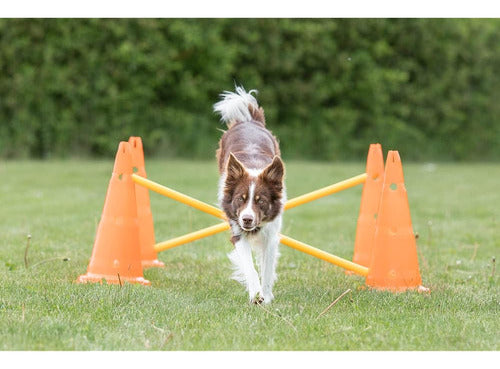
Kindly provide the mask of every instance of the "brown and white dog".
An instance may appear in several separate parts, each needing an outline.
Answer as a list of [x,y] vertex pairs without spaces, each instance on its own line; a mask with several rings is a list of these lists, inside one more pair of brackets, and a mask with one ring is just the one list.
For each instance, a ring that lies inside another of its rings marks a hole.
[[[256,303],[270,303],[273,298],[272,288],[276,278],[275,270],[278,256],[279,234],[281,228],[283,207],[286,200],[286,192],[284,184],[285,169],[281,159],[279,146],[277,141],[270,131],[266,129],[264,112],[253,95],[255,89],[247,92],[241,87],[236,87],[236,92],[225,92],[221,94],[221,100],[214,105],[214,111],[220,114],[222,119],[228,126],[219,143],[219,148],[216,153],[220,175],[218,200],[231,226],[232,234],[231,240],[236,249],[228,255],[234,267],[233,278],[245,286],[248,290],[250,301]],[[260,272],[260,278],[254,266],[252,255],[252,248],[256,253],[256,259]]]

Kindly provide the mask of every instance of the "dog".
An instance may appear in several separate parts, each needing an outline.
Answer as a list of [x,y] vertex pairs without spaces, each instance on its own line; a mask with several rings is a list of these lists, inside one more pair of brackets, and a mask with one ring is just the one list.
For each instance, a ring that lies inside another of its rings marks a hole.
[[[213,107],[215,112],[219,114],[228,127],[221,137],[216,154],[220,176],[218,191],[219,205],[224,212],[231,227],[232,236],[231,241],[235,248],[228,256],[233,265],[234,272],[232,277],[246,287],[251,304],[269,304],[273,299],[273,286],[276,279],[276,266],[279,255],[280,231],[282,223],[283,206],[286,201],[286,191],[284,182],[285,168],[281,158],[278,140],[266,127],[264,111],[255,98],[256,90],[245,91],[242,86],[235,86],[235,92],[224,91],[220,96],[220,100]],[[256,253],[256,260],[260,273],[260,279],[254,265],[252,251]]]

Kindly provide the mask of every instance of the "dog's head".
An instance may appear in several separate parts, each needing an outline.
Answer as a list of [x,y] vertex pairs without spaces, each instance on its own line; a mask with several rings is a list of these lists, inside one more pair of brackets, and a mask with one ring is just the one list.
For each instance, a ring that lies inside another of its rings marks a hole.
[[226,175],[222,205],[224,211],[229,219],[237,222],[242,231],[251,233],[259,230],[263,223],[271,221],[278,216],[282,209],[282,203],[284,172],[285,172],[283,162],[277,155],[268,166],[261,170],[248,169],[231,153],[228,160],[226,170]]

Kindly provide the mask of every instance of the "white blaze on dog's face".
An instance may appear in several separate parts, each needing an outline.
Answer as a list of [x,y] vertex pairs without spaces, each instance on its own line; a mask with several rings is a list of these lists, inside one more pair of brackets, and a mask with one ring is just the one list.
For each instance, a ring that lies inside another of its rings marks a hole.
[[236,221],[243,232],[253,232],[258,231],[263,223],[271,221],[280,213],[282,206],[281,202],[283,187],[284,167],[280,158],[277,155],[268,166],[261,170],[245,168],[243,164],[231,153],[228,160],[226,174],[222,207],[229,219]]

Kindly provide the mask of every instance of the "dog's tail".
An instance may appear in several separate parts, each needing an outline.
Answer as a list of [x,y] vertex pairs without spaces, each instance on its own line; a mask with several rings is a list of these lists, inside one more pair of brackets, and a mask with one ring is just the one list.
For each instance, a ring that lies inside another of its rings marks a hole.
[[220,93],[221,100],[213,106],[215,112],[221,115],[221,120],[225,122],[229,128],[236,122],[257,121],[263,123],[265,126],[265,119],[263,107],[259,107],[257,100],[252,94],[253,93],[257,94],[258,90],[251,90],[247,93],[242,86],[235,86],[235,92],[225,91],[221,94]]

